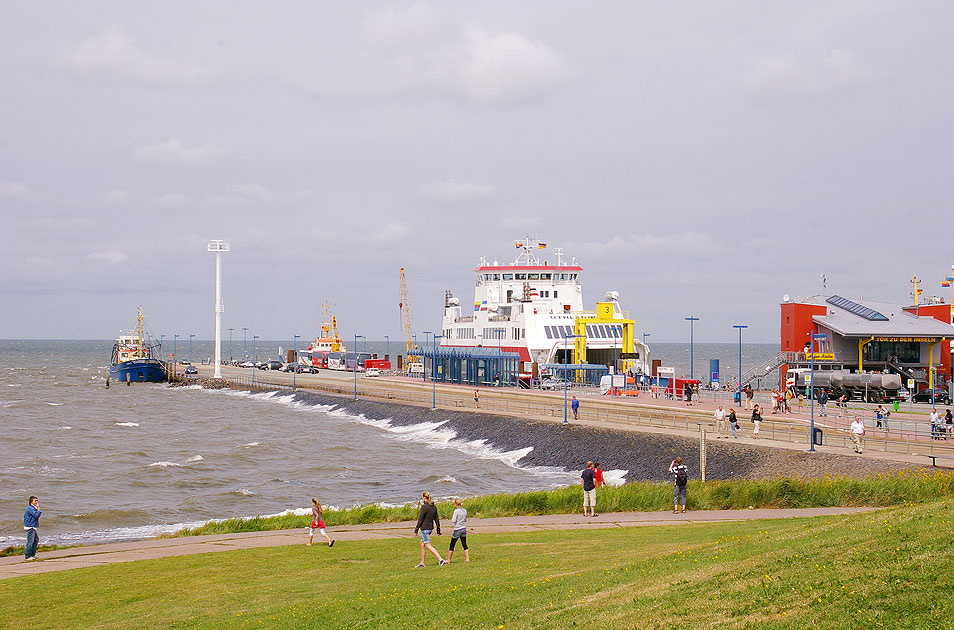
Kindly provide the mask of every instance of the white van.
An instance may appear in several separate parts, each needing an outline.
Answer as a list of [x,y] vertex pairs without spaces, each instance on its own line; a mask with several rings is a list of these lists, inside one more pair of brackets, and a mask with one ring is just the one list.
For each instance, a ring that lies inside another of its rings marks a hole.
[[408,374],[413,375],[422,375],[425,373],[424,364],[421,362],[415,362],[406,364],[406,370]]
[[613,388],[624,389],[626,385],[626,374],[609,374],[601,377],[600,382],[600,391],[601,395],[605,395]]

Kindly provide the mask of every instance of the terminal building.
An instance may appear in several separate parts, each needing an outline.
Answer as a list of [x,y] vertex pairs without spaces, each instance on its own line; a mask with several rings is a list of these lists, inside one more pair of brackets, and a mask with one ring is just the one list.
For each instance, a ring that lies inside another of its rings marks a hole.
[[[903,306],[891,303],[849,299],[836,295],[826,295],[787,299],[780,305],[781,325],[780,335],[781,351],[779,360],[783,383],[787,369],[808,367],[814,355],[815,370],[849,370],[853,372],[899,374],[912,393],[931,387],[950,388],[952,358],[950,345],[954,335],[952,304],[945,304],[941,298],[930,298],[925,305]],[[812,344],[811,333],[824,335]]]

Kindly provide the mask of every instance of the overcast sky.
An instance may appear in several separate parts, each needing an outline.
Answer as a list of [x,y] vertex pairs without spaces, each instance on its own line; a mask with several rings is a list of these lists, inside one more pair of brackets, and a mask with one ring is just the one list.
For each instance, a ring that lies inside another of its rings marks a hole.
[[830,293],[907,303],[912,273],[926,279],[925,294],[951,295],[938,284],[954,262],[954,52],[954,6],[949,2],[542,2],[329,3],[320,2],[7,2],[0,30],[0,338],[114,338],[143,305],[153,333],[213,336],[214,256],[204,251],[210,238],[232,243],[223,261],[224,327],[247,328],[266,339],[315,336],[324,299],[334,302],[345,335],[402,338],[398,269],[406,266],[415,331],[439,327],[445,288],[468,301],[478,258],[512,260],[515,240],[529,233],[581,263],[587,307],[613,289],[651,341],[688,341],[687,315],[697,315],[697,342],[733,341],[733,323],[749,324],[746,341],[778,342],[780,298],[819,293],[824,272]]

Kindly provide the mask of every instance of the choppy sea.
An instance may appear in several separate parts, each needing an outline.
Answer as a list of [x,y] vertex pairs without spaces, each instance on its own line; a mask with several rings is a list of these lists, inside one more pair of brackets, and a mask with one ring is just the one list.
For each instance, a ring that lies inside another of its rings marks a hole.
[[[400,504],[416,501],[423,489],[440,497],[549,488],[577,482],[578,471],[520,463],[535,446],[506,451],[482,439],[462,438],[424,411],[419,422],[392,423],[387,417],[368,417],[334,404],[307,404],[281,392],[255,393],[148,384],[105,387],[110,341],[2,341],[0,350],[0,546],[23,543],[22,515],[30,494],[39,496],[42,513],[40,533],[42,543],[72,544],[143,538],[221,518],[307,512],[313,495],[329,506],[345,507],[365,503]],[[723,373],[737,373],[737,344],[694,344],[694,370],[704,375],[710,358],[721,358]],[[688,373],[689,344],[657,344],[652,351],[680,373]],[[746,343],[743,347],[743,369],[777,354],[778,346]],[[255,349],[259,358],[278,357],[279,342],[259,342]],[[211,343],[193,341],[192,354],[196,363],[211,355]],[[368,351],[386,353],[385,342],[369,342]],[[622,480],[625,470],[606,471],[608,480]],[[178,357],[187,356],[188,343],[178,342]],[[233,357],[245,354],[241,343],[233,343]]]

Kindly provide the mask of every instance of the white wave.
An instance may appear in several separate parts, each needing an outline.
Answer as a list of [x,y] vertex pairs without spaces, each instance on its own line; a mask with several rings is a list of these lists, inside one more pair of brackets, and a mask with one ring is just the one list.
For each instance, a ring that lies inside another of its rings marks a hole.
[[251,447],[258,446],[262,443],[259,442],[252,442],[242,445],[246,447]]
[[131,422],[118,422],[113,424],[116,426],[129,427],[136,427],[140,426],[139,423]]
[[150,467],[163,467],[161,468],[170,467],[180,467],[182,465],[174,462],[166,461],[158,461],[160,462],[155,462],[148,465]]
[[617,469],[610,470],[604,471],[603,476],[605,484],[611,486],[622,486],[625,482],[625,476],[629,470]]
[[455,478],[449,475],[445,475],[445,476],[437,480],[436,483],[456,483],[457,481]]
[[70,426],[62,426],[60,427],[59,427],[55,430],[70,430],[73,428]]
[[241,489],[230,491],[234,494],[239,494],[245,496],[255,496],[256,493],[253,492],[245,488],[239,488]]
[[196,455],[192,457],[191,457],[186,460],[186,463],[196,462],[198,461],[202,461],[205,459],[200,455]]
[[8,387],[19,387],[23,384],[17,383],[9,383],[5,385]]
[[44,403],[50,406],[61,406],[65,403],[46,402]]

